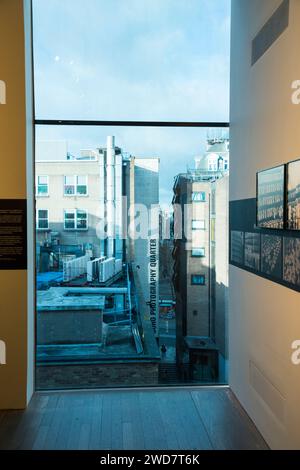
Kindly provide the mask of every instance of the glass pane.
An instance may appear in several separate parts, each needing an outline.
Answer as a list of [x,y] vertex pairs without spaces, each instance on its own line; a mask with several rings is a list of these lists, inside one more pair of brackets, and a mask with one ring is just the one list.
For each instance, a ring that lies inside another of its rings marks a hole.
[[78,219],[80,220],[77,220],[77,228],[80,229],[86,229],[87,227],[87,220],[82,219]]
[[193,192],[192,195],[192,200],[196,202],[198,201],[199,202],[204,202],[206,198],[206,196],[205,192]]
[[39,185],[46,185],[48,184],[48,180],[47,176],[40,176],[39,175],[38,180]]
[[48,227],[48,222],[47,220],[39,219],[38,225],[40,229],[47,229]]
[[77,194],[82,195],[86,195],[87,193],[87,188],[88,187],[84,186],[77,185]]
[[229,121],[229,58],[230,36],[230,0],[88,0],[33,0],[35,87],[36,117],[43,119],[151,120],[188,121]]
[[205,248],[193,248],[192,251],[192,256],[204,257],[205,255]]
[[74,186],[70,186],[66,185],[65,188],[65,195],[74,195],[75,193],[75,188]]
[[196,230],[198,229],[202,230],[205,229],[205,220],[192,220],[192,229]]
[[[64,196],[63,191],[50,191],[49,197],[36,199],[37,210],[49,209],[49,229],[37,231],[37,371],[38,388],[135,386],[171,384],[226,383],[226,301],[227,297],[226,256],[218,258],[216,254],[224,250],[224,241],[228,228],[224,215],[226,211],[228,171],[209,172],[208,165],[212,153],[228,150],[228,130],[221,129],[132,127],[36,126],[36,142],[43,141],[44,145],[37,145],[36,172],[49,175],[49,186],[53,187],[66,176],[68,180],[75,174],[88,175],[88,194],[81,198],[76,195]],[[215,226],[214,251],[210,238],[210,230],[192,230],[192,221],[201,227]],[[192,193],[206,193],[205,201],[200,203],[192,200]],[[43,153],[48,155],[47,144],[58,149],[51,162]],[[76,361],[79,373],[71,375],[69,364]],[[57,374],[46,373],[55,362]],[[214,214],[210,203],[213,193],[215,200]],[[102,287],[109,287],[109,293],[101,294]],[[94,154],[94,160],[81,157]],[[80,374],[80,367],[84,368],[85,374]],[[218,284],[221,272],[222,285]]]
[[77,185],[86,185],[87,183],[87,177],[84,175],[78,175],[77,178]]
[[191,278],[192,284],[197,285],[205,285],[205,276],[203,275],[192,275]]
[[84,175],[81,175],[77,176],[77,194],[82,195],[86,195],[87,193],[87,177]]
[[68,229],[75,229],[75,222],[71,220],[66,220],[65,223],[65,228]]
[[87,217],[87,213],[83,211],[77,211],[77,219],[86,219]]
[[64,178],[65,182],[65,185],[74,185],[75,178],[76,177],[72,175],[70,176],[66,175]]
[[38,194],[40,195],[47,194],[48,192],[48,186],[46,185],[39,185],[38,188]]
[[45,218],[49,217],[48,216],[48,211],[46,210],[39,210],[38,213],[40,219]]

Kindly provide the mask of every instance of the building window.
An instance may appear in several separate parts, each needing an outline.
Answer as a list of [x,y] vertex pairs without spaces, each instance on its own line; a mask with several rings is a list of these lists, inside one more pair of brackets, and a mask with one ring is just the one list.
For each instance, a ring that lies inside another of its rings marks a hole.
[[192,201],[195,202],[205,202],[206,200],[206,193],[202,191],[197,191],[199,192],[193,192],[192,195]]
[[75,177],[73,176],[65,176],[64,179],[64,195],[75,195]]
[[40,230],[45,230],[49,229],[49,223],[48,210],[42,209],[38,209],[37,212],[37,228]]
[[76,215],[76,226],[77,230],[86,230],[87,228],[87,212],[82,210],[77,210]]
[[38,177],[37,175],[36,194],[38,196],[48,196],[49,194],[49,187],[48,176],[43,175],[39,175]]
[[72,176],[68,175],[64,177],[64,195],[67,196],[72,196],[76,195],[79,196],[83,196],[87,195],[87,176],[85,175],[79,175],[75,176],[71,175]]
[[205,220],[194,220],[196,219],[192,220],[192,230],[205,230]]
[[87,212],[83,210],[65,210],[64,215],[64,229],[67,230],[87,230],[88,226],[87,221]]
[[204,286],[205,284],[205,275],[201,274],[192,274],[191,277],[191,284],[194,285],[200,285]]
[[75,230],[76,224],[75,219],[76,221],[76,212],[72,210],[69,210],[64,212],[64,228],[67,230]]
[[77,176],[76,177],[76,194],[79,195],[87,195],[87,176],[85,175],[79,175]]
[[224,159],[220,156],[218,159],[218,170],[223,170],[224,168]]
[[200,247],[198,248],[193,248],[191,253],[192,257],[205,257],[205,249],[204,247]]

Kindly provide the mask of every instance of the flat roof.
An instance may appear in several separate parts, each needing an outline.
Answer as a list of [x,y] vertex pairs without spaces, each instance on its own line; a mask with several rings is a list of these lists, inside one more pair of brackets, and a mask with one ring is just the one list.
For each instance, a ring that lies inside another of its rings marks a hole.
[[50,311],[75,310],[79,311],[84,310],[104,310],[105,300],[105,296],[96,294],[66,295],[71,290],[67,287],[52,287],[45,291],[37,291],[37,311]]

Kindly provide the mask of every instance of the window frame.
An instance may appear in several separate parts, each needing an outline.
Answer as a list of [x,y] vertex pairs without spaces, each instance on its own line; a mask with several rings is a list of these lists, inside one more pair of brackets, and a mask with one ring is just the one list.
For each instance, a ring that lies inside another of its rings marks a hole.
[[[76,230],[81,231],[87,231],[88,229],[88,212],[86,210],[82,209],[76,209],[75,218],[76,216]],[[85,214],[85,218],[83,220],[87,221],[86,222],[86,227],[82,228],[79,228],[78,225],[78,220],[80,220],[78,216],[78,213],[81,212]]]
[[[76,182],[75,188],[76,192],[76,196],[83,197],[87,197],[88,195],[88,175],[75,175],[75,184]],[[78,187],[80,186],[84,186],[86,187],[86,191],[85,194],[81,193],[78,192]],[[78,179],[80,177],[84,177],[85,179],[85,183],[84,185],[80,184],[79,186]]]
[[[36,229],[40,231],[45,231],[49,230],[49,209],[38,208],[36,211]],[[40,220],[47,220],[47,227],[40,227],[39,224]],[[45,211],[47,212],[47,216],[46,218],[42,217],[43,218],[39,217],[39,212],[41,211]]]
[[[112,120],[108,118],[110,120],[105,120],[105,117],[101,120],[87,118],[79,120],[74,116],[72,116],[68,119],[61,119],[60,115],[57,119],[50,119],[45,116],[40,116],[40,119],[34,114],[34,126],[51,126],[64,126],[94,126],[94,128],[105,126],[122,126],[131,128],[144,126],[145,127],[150,126],[162,128],[197,128],[202,129],[209,128],[229,128],[229,123],[224,121],[200,121],[198,116],[197,121],[177,119],[177,116],[172,117],[173,121],[145,120],[140,119],[127,121],[128,120]],[[64,195],[64,188],[60,189],[63,193],[62,197],[76,197],[76,188],[74,191],[74,195]],[[89,229],[88,225],[89,215],[87,212],[87,230]],[[71,231],[76,231],[76,224],[73,230],[72,228]],[[87,188],[87,197],[88,195],[88,186]],[[84,195],[80,195],[80,197],[84,197]],[[35,349],[35,355],[36,353],[36,347]],[[34,113],[36,113],[35,108]],[[89,181],[90,185],[91,181]]]
[[[192,248],[191,251],[191,257],[196,258],[205,258],[206,256],[206,251],[205,247],[195,247],[197,248]],[[193,254],[193,250],[194,251],[197,250],[203,250],[204,254],[202,255]]]
[[[79,174],[69,175],[68,174],[63,176],[63,193],[64,197],[87,197],[88,195],[88,175],[77,175]],[[83,185],[79,185],[78,182],[78,178],[80,177],[84,177],[87,184]],[[66,193],[66,187],[71,185],[74,189],[74,193],[70,194]],[[78,187],[81,186],[85,186],[86,188],[86,192],[85,194],[78,192]],[[66,184],[66,178],[72,178],[73,182],[72,184]]]
[[[82,209],[64,209],[63,216],[63,220],[64,230],[67,231],[87,231],[89,230],[88,221],[88,213],[86,210]],[[78,225],[78,212],[82,212],[85,213],[86,227],[84,228],[79,228]],[[74,218],[69,220],[74,220],[74,228],[66,227],[66,215],[67,213],[75,215],[74,216]]]
[[[206,229],[205,219],[192,219],[191,224],[192,231],[205,231]],[[194,222],[203,222],[203,228],[195,227],[194,226]]]
[[[203,203],[207,202],[206,193],[206,191],[192,191],[191,198],[192,203]],[[194,196],[196,194],[200,194],[204,195],[204,199],[195,199]]]
[[[36,189],[35,194],[36,192],[36,197],[49,197],[49,175],[44,175],[40,174],[42,175],[36,175]],[[39,186],[47,186],[47,192],[45,193],[39,193]],[[40,184],[38,179],[42,177],[44,177],[47,179],[47,183],[45,184]]]
[[[205,274],[197,274],[193,273],[195,274],[191,274],[191,285],[194,286],[206,286],[206,278]],[[204,282],[199,283],[192,280],[197,276],[203,278]]]

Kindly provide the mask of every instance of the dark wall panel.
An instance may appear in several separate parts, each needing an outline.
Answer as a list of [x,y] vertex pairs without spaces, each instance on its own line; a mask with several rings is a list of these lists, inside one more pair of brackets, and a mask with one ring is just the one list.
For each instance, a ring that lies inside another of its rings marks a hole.
[[[265,229],[256,227],[256,198],[249,199],[230,201],[229,220],[229,263],[242,269],[277,283],[294,290],[300,292],[300,231]],[[245,243],[245,239],[252,238],[244,234],[257,234],[260,238],[260,244],[259,263],[254,263],[259,269],[254,269],[245,264],[245,250],[248,250],[248,258],[257,255],[255,250],[251,251],[251,247]],[[239,256],[238,250],[243,250],[243,256]],[[232,250],[232,242],[235,244]]]

